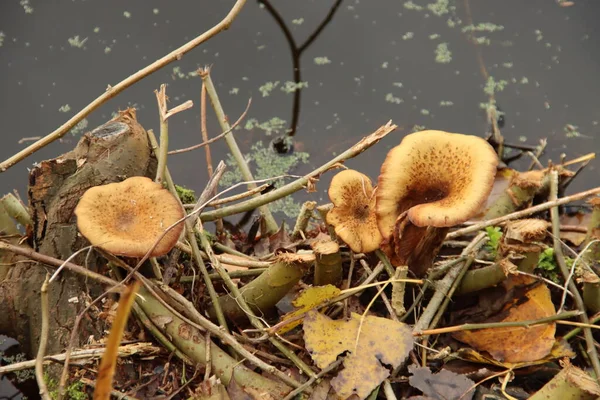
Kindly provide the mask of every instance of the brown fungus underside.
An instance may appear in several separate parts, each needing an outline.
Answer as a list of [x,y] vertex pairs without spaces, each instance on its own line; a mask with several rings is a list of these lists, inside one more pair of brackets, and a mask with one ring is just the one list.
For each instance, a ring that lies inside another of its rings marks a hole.
[[493,148],[483,139],[473,136],[436,131],[423,131],[407,135],[401,143],[389,152],[382,166],[376,197],[376,210],[378,226],[384,239],[383,248],[395,265],[407,265],[415,275],[421,275],[430,267],[449,228],[464,222],[475,215],[484,204],[492,188],[498,160]]

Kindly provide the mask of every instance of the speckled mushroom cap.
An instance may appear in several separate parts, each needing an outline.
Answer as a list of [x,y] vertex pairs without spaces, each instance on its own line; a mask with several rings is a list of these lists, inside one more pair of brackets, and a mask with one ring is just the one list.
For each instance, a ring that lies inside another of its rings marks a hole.
[[375,198],[371,181],[366,175],[354,170],[345,170],[335,175],[332,180],[328,191],[329,197],[335,207],[327,213],[327,223],[334,226],[337,236],[342,240],[356,253],[370,252],[379,248],[382,238],[377,226],[375,211]]
[[491,146],[483,139],[478,137],[440,131],[428,130],[407,135],[398,146],[394,147],[388,154],[382,166],[379,178],[376,199],[376,210],[378,226],[384,238],[389,239],[399,215],[406,211],[411,222],[417,226],[450,227],[464,222],[475,215],[484,204],[492,188],[498,162],[497,155]]
[[[131,177],[122,182],[93,187],[87,190],[81,198],[75,210],[77,218],[77,226],[82,234],[91,244],[99,247],[113,254],[134,257],[143,257],[150,249],[167,228],[184,216],[183,211],[177,199],[159,184],[146,177]],[[170,229],[153,250],[151,256],[155,257],[168,253],[175,245],[183,228],[183,222]]]

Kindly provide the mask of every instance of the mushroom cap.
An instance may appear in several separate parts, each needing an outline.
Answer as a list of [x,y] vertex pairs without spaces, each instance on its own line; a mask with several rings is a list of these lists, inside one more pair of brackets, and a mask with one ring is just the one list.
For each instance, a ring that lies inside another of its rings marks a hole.
[[381,168],[376,199],[376,210],[379,229],[386,240],[392,234],[396,220],[400,214],[406,211],[411,222],[417,226],[449,227],[463,222],[475,215],[485,202],[492,188],[498,162],[498,158],[492,147],[483,139],[479,137],[440,131],[428,130],[407,135],[398,146],[394,147],[388,154]]
[[375,212],[375,198],[371,181],[366,175],[354,170],[345,170],[333,176],[328,192],[330,199],[335,207],[327,213],[327,223],[334,226],[336,234],[356,253],[370,252],[379,248],[382,238],[378,228]]
[[[81,233],[91,244],[99,247],[113,254],[134,257],[143,257],[150,249],[167,228],[183,217],[184,213],[178,200],[159,184],[146,177],[131,177],[119,183],[112,183],[90,188],[82,196],[75,210],[77,218],[77,225]],[[154,257],[166,254],[174,247],[183,229],[183,222],[168,231],[152,251],[150,256]]]

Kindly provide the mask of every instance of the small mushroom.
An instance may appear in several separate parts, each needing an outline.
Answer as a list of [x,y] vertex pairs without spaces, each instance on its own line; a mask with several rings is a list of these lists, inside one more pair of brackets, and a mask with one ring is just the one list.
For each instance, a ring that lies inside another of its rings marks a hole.
[[381,168],[376,198],[376,210],[378,226],[384,240],[382,247],[395,265],[407,265],[414,274],[420,277],[430,267],[449,228],[466,221],[475,215],[484,204],[493,186],[498,158],[492,147],[484,140],[478,137],[439,131],[422,131],[405,136],[401,143],[389,152]]
[[[91,244],[99,247],[113,254],[131,257],[142,257],[148,252],[163,233],[174,223],[182,218],[184,214],[180,204],[176,198],[159,184],[146,177],[131,177],[119,183],[113,183],[90,188],[82,196],[75,210],[77,218],[77,226],[82,234]],[[150,256],[154,257],[166,254],[174,247],[183,229],[183,222],[168,231],[152,251]]]
[[336,234],[355,252],[359,253],[370,252],[379,248],[382,238],[377,226],[375,211],[375,199],[373,186],[369,178],[360,172],[353,170],[346,170],[336,174],[333,178],[328,192],[330,199],[334,205],[333,209],[326,215],[327,223],[334,226]]

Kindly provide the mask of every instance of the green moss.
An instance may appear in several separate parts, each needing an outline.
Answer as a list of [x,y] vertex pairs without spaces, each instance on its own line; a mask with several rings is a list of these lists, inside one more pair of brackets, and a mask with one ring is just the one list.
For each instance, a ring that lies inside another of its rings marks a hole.
[[391,93],[387,93],[385,97],[385,101],[394,104],[399,104],[403,103],[403,99],[396,97]]
[[413,1],[408,1],[404,2],[404,8],[405,8],[409,10],[419,11],[423,10],[423,7],[414,3]]
[[196,201],[195,191],[176,184],[175,186],[177,194],[179,198],[183,204],[188,204],[195,203]]
[[308,82],[299,82],[297,83],[293,81],[286,81],[283,86],[282,85],[280,89],[286,93],[292,93],[303,88],[309,87],[308,86]]
[[496,93],[503,91],[506,86],[509,83],[505,80],[501,80],[497,81],[491,75],[488,79],[484,88],[484,91],[487,95],[492,96]]
[[427,9],[437,16],[441,16],[449,13],[449,0],[438,0],[434,3],[427,4]]
[[439,44],[438,44],[435,50],[435,61],[438,63],[449,63],[452,59],[452,55],[449,49],[448,48],[448,43],[441,43]]
[[476,25],[473,24],[469,25],[463,27],[462,30],[463,33],[470,32],[488,32],[490,33],[500,31],[504,29],[505,28],[501,25],[497,25],[489,22],[484,22],[486,23],[479,23]]
[[331,60],[326,57],[315,57],[314,59],[314,63],[317,65],[323,65],[330,64],[331,62]]
[[263,97],[268,97],[272,91],[273,90],[278,86],[280,82],[279,81],[276,81],[272,82],[268,82],[259,87],[259,91],[260,91]]
[[[555,256],[554,248],[548,248],[540,254],[537,267],[541,275],[546,278],[556,283],[560,283],[560,269],[557,264]],[[565,256],[565,260],[567,267],[571,267],[574,261],[572,258],[566,257]]]
[[[75,381],[66,388],[66,394],[65,398],[68,400],[86,400],[90,398],[85,391],[85,387],[83,383],[79,381]],[[58,399],[58,382],[45,374],[44,377],[48,389],[48,393],[51,399]]]
[[270,136],[274,133],[282,133],[286,128],[286,121],[281,119],[277,117],[274,117],[267,121],[260,123],[256,118],[249,119],[246,123],[244,127],[247,130],[259,129],[264,131],[267,136]]

